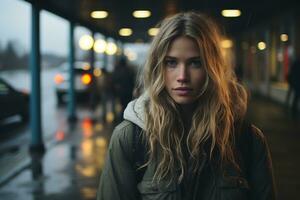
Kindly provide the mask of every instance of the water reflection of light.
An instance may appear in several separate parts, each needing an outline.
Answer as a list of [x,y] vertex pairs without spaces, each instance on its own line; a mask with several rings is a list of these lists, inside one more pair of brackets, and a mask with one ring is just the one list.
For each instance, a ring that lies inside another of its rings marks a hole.
[[87,187],[85,187],[81,189],[81,192],[85,200],[86,199],[95,199],[97,193],[97,189],[95,188]]
[[57,131],[55,135],[55,137],[57,141],[60,141],[64,140],[65,136],[65,133],[62,131]]
[[115,110],[118,112],[121,112],[122,110],[122,106],[118,101],[115,106]]
[[92,155],[93,153],[93,140],[89,139],[87,139],[83,141],[81,145],[82,151],[82,153],[84,157],[88,157]]
[[100,132],[102,131],[104,127],[102,123],[97,123],[95,126],[95,131]]
[[99,137],[97,138],[96,139],[96,143],[97,147],[102,148],[106,148],[107,144],[107,140],[103,137]]
[[97,172],[94,166],[84,166],[76,165],[76,169],[79,173],[80,174],[83,176],[88,177],[95,177],[97,174]]
[[113,112],[108,112],[106,115],[106,121],[109,122],[113,122],[114,118],[114,116]]
[[91,119],[87,118],[86,118],[82,121],[82,125],[81,123],[83,131],[83,135],[86,137],[91,137],[93,134],[93,130],[92,123]]
[[96,156],[97,162],[97,168],[98,166],[101,170],[103,167],[105,162],[107,149],[107,139],[103,137],[100,137],[96,138],[96,152],[97,158]]

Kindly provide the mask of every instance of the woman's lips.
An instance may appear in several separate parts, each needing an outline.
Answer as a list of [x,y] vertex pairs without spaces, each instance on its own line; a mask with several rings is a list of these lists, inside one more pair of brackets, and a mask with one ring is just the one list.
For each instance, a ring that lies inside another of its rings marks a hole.
[[180,87],[172,89],[176,92],[174,93],[180,96],[185,96],[189,95],[192,91],[192,89],[187,87]]

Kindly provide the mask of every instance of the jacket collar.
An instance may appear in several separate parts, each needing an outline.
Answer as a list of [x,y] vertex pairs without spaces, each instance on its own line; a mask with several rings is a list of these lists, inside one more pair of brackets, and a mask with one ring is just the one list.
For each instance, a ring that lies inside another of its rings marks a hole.
[[124,111],[123,118],[135,124],[144,130],[145,130],[145,106],[149,99],[149,97],[147,93],[144,93],[138,98],[134,100],[129,103]]

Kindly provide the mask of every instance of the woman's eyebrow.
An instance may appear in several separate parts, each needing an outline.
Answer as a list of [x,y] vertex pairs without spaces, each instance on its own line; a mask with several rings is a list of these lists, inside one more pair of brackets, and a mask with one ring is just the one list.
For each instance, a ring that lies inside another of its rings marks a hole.
[[[187,59],[189,60],[201,60],[201,57],[199,56],[194,56],[196,57],[191,57]],[[170,56],[166,56],[165,59],[179,59],[176,57]]]
[[191,57],[187,59],[189,60],[201,60],[201,57],[199,56],[194,56],[196,57]]
[[168,56],[166,56],[165,59],[178,59],[176,57]]

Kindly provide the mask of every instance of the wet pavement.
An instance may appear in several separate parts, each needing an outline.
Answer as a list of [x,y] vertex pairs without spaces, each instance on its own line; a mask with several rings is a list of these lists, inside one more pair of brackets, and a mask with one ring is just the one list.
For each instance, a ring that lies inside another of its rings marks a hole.
[[277,103],[272,102],[264,98],[255,97],[251,101],[248,116],[250,120],[262,130],[267,139],[273,160],[274,173],[278,194],[278,199],[291,200],[299,199],[300,177],[300,173],[299,169],[300,163],[300,117],[294,118],[288,108]]
[[[110,123],[105,124],[97,120],[90,114],[88,110],[82,110],[78,113],[79,119],[76,124],[70,125],[66,121],[60,121],[63,125],[59,127],[55,134],[55,142],[47,144],[47,150],[41,162],[31,160],[26,148],[5,155],[7,160],[14,155],[19,154],[19,160],[23,160],[23,168],[19,169],[20,172],[0,186],[0,200],[61,200],[65,199],[82,200],[88,200],[95,199],[99,179],[104,162],[108,144],[114,124]],[[286,108],[263,98],[252,98],[250,106],[248,116],[252,122],[262,129],[268,140],[272,153],[279,199],[297,199],[298,195],[297,191],[300,187],[300,172],[296,169],[300,164],[300,147],[299,143],[300,139],[300,120],[291,118]],[[6,168],[11,169],[12,165],[8,166],[2,161],[4,155],[1,155],[0,164],[0,172]],[[19,162],[15,162],[15,167],[22,166]]]
[[[10,200],[65,199],[83,200],[95,199],[99,178],[104,162],[108,144],[114,124],[109,122],[113,117],[110,112],[107,116],[108,123],[104,123],[100,121],[99,112],[91,112],[90,108],[80,108],[77,113],[79,120],[73,124],[68,124],[66,119],[60,121],[60,125],[55,133],[52,141],[45,142],[47,150],[42,159],[31,156],[28,152],[28,145],[25,145],[13,151],[5,151],[5,148],[0,149],[0,180],[3,180],[0,186],[0,199]],[[12,177],[10,173],[14,173]]]

